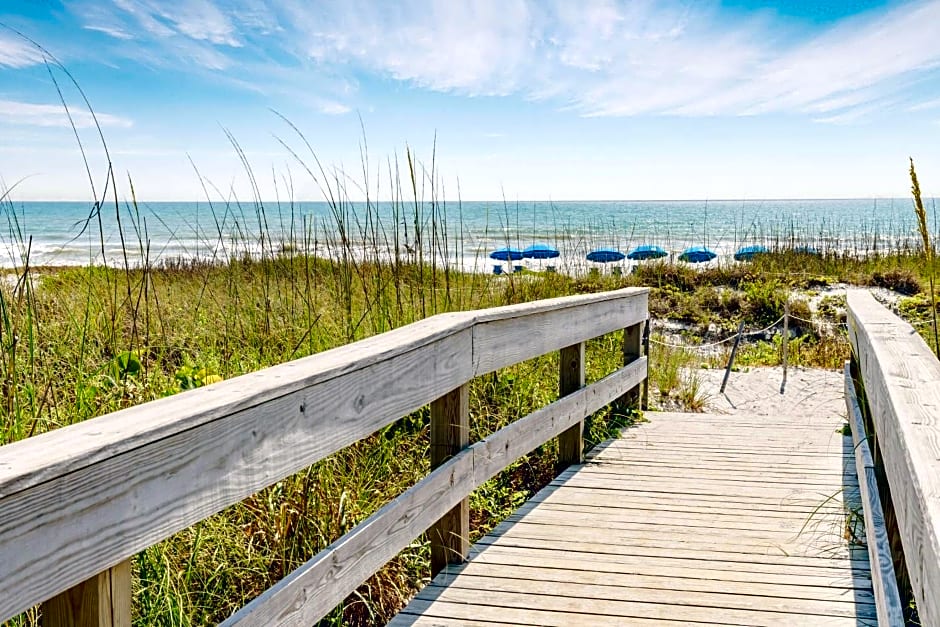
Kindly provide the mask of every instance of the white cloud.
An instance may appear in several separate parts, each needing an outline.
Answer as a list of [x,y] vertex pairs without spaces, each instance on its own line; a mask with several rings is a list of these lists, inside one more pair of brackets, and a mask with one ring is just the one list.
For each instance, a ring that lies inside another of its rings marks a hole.
[[235,47],[242,45],[235,35],[234,26],[228,17],[209,0],[182,0],[178,2],[168,3],[155,0],[113,0],[116,6],[134,18],[143,29],[157,37],[168,37],[179,34],[195,40]]
[[44,62],[44,56],[38,49],[27,41],[13,35],[0,32],[0,67],[21,68],[26,67]]
[[321,5],[315,12],[298,0],[281,0],[280,6],[290,15],[298,36],[286,39],[306,42],[306,52],[320,64],[351,64],[429,89],[475,96],[517,94],[536,99],[556,100],[586,115],[676,114],[681,115],[735,115],[780,112],[817,113],[855,108],[901,88],[896,82],[907,75],[924,74],[940,66],[940,39],[936,35],[936,24],[940,23],[940,1],[919,2],[846,19],[821,32],[809,33],[762,15],[729,20],[718,5],[692,6],[648,0],[588,3],[479,0],[473,3],[407,2],[392,5],[364,1]]
[[157,65],[195,64],[201,70],[226,71],[226,78],[272,93],[299,87],[322,91],[328,114],[349,111],[349,86],[359,74],[378,75],[429,90],[473,96],[513,95],[550,102],[588,116],[673,115],[693,116],[795,113],[833,118],[897,95],[903,105],[914,101],[912,79],[940,75],[939,0],[920,0],[851,17],[824,28],[786,21],[768,12],[730,15],[717,1],[700,4],[654,0],[602,0],[578,4],[565,0],[403,0],[394,3],[381,0],[263,0],[183,0],[172,4],[155,0],[112,0],[111,6],[74,0],[73,13],[85,16],[86,26],[119,37],[148,38],[147,45],[122,52]]
[[341,115],[346,114],[352,111],[351,107],[337,102],[324,100],[317,105],[317,109],[322,113],[329,115]]
[[[70,126],[69,118],[64,108],[59,104],[42,104],[30,103],[7,100],[0,100],[0,123],[16,125],[26,125],[46,127],[66,127]],[[95,117],[102,127],[114,127],[127,128],[132,126],[132,122],[126,118],[106,113],[96,113]],[[69,108],[69,113],[76,128],[88,128],[94,126],[95,120],[89,111]]]
[[127,40],[134,39],[131,34],[119,27],[115,27],[102,24],[90,24],[83,27],[87,30],[97,31],[108,35],[116,39]]
[[908,110],[912,112],[919,111],[929,110],[933,109],[940,108],[940,98],[933,99],[919,102],[909,107]]

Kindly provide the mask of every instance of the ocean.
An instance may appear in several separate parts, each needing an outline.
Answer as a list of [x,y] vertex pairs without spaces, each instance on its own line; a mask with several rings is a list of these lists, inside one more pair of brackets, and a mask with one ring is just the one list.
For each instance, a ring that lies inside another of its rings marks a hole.
[[[240,204],[196,202],[142,202],[135,206],[107,204],[98,215],[90,202],[5,202],[3,206],[0,267],[21,267],[28,257],[30,265],[140,264],[144,258],[153,263],[181,258],[223,259],[229,256],[305,249],[322,256],[340,255],[340,231],[345,231],[351,255],[390,256],[397,237],[400,254],[434,259],[471,271],[489,271],[494,264],[487,256],[495,248],[506,246],[522,248],[540,241],[560,250],[561,258],[547,263],[572,268],[587,267],[584,255],[597,247],[613,247],[626,252],[640,244],[657,244],[675,255],[688,246],[707,246],[719,254],[719,264],[742,245],[760,244],[773,249],[810,245],[818,250],[869,254],[917,244],[911,199],[890,199],[666,201],[459,202],[407,204],[378,203],[368,208],[362,203],[347,203],[337,212],[323,202]],[[934,199],[926,199],[933,232],[938,233]],[[415,235],[416,222],[422,235],[420,244]]]

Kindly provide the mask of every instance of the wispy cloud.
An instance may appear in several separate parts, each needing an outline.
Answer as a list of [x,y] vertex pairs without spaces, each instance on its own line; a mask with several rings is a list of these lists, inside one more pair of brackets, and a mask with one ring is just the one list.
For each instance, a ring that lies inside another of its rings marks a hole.
[[[69,117],[62,105],[52,104],[42,104],[5,100],[0,100],[0,123],[16,125],[26,125],[46,127],[65,127],[70,126]],[[127,128],[132,126],[132,121],[126,118],[105,113],[96,113],[95,116],[99,124],[104,127],[116,127]],[[70,109],[69,113],[76,128],[88,128],[94,126],[95,120],[88,111]]]
[[27,41],[12,34],[0,31],[0,67],[21,68],[42,63],[44,60],[42,53],[34,46]]
[[[921,0],[871,11],[823,27],[787,22],[769,13],[735,14],[733,20],[719,3],[694,4],[653,0],[604,0],[580,5],[564,0],[477,0],[470,2],[407,0],[391,3],[380,0],[269,0],[265,2],[193,0],[166,3],[155,0],[111,0],[111,5],[74,0],[87,27],[123,40],[131,34],[141,41],[123,48],[125,54],[182,60],[204,70],[223,70],[248,84],[272,81],[274,75],[296,84],[350,83],[350,76],[373,74],[425,89],[471,96],[513,95],[547,101],[588,116],[672,115],[693,116],[782,113],[834,118],[896,96],[901,107],[916,102],[912,81],[940,75],[940,41],[935,32],[940,19],[940,0]],[[332,113],[348,110],[351,103],[330,93],[331,107],[314,107]],[[285,58],[292,60],[290,72],[283,71]],[[269,75],[264,68],[281,70]]]

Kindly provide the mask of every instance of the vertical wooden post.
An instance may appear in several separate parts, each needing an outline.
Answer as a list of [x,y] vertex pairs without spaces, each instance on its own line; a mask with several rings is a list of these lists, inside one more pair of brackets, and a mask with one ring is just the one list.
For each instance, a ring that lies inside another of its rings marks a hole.
[[[432,402],[431,407],[430,438],[430,461],[432,470],[469,445],[469,384],[464,384]],[[431,544],[431,563],[432,577],[442,570],[447,564],[460,564],[469,556],[469,499],[465,498],[431,527],[428,532]]]
[[732,348],[720,388],[720,393],[724,394],[729,377],[731,372],[738,347],[743,333],[744,322],[742,320],[739,324],[738,330]]
[[[650,320],[646,320],[643,326],[643,354],[649,357],[650,355],[650,341],[651,327]],[[649,406],[648,398],[649,396],[649,387],[648,372],[641,386],[641,398],[640,409],[644,411],[648,410]]]
[[[625,366],[639,358],[643,355],[645,321],[631,326],[624,329],[623,344],[623,365]],[[625,407],[635,409],[641,407],[642,399],[645,395],[644,389],[646,385],[645,380],[634,388],[625,393],[619,400]]]
[[43,627],[130,627],[132,611],[131,560],[126,560],[63,592],[42,604],[41,623]]
[[780,392],[782,395],[785,391],[785,387],[787,382],[788,360],[789,325],[789,298],[786,299],[783,323],[782,354],[782,367],[783,371]]
[[[585,342],[563,348],[560,352],[560,367],[559,392],[560,396],[565,396],[582,388],[585,384]],[[584,446],[583,433],[584,422],[582,420],[559,435],[558,441],[559,447],[559,465],[563,467],[573,464],[577,464],[583,462],[583,450]]]

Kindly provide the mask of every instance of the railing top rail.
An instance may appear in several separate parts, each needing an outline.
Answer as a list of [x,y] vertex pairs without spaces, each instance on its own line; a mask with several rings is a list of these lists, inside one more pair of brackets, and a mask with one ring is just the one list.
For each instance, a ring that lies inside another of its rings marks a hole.
[[940,363],[911,325],[897,317],[877,302],[868,291],[850,290],[847,297],[849,335],[860,371],[897,517],[906,561],[919,612],[924,624],[940,625]]
[[0,620],[65,589],[370,434],[479,375],[647,320],[648,288],[629,288],[610,292],[544,300],[488,310],[443,314],[352,344],[209,386],[103,416],[0,448],[0,591]]
[[[55,477],[139,446],[144,442],[160,439],[264,403],[270,400],[340,376],[349,372],[417,349],[480,324],[505,321],[613,301],[648,293],[648,288],[635,288],[548,299],[475,311],[439,314],[388,332],[306,357],[236,377],[207,387],[185,392],[132,407],[0,447],[0,498]],[[487,372],[488,363],[477,364],[475,359],[473,373],[465,379]],[[555,346],[539,354],[562,347]]]

